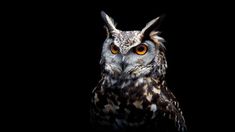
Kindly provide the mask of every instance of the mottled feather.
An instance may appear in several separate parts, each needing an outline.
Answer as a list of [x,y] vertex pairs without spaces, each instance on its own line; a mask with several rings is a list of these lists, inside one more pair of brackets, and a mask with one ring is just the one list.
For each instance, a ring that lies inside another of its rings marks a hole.
[[[102,68],[102,77],[97,86],[92,92],[91,107],[91,121],[96,130],[98,129],[103,131],[106,130],[125,131],[132,130],[146,130],[167,131],[171,131],[174,129],[177,131],[182,132],[186,131],[186,126],[184,117],[182,111],[176,98],[173,94],[167,87],[165,76],[167,67],[167,63],[165,55],[164,39],[159,36],[159,31],[151,31],[159,18],[154,19],[147,24],[141,31],[122,31],[116,28],[111,17],[103,12],[101,14],[107,26],[109,34],[110,34],[104,42],[103,46],[101,59],[100,63]],[[147,47],[146,53],[141,55],[136,53],[136,49],[141,45]],[[119,51],[115,54],[111,52],[111,45],[115,45]],[[149,34],[145,34],[147,30]],[[148,35],[148,37],[144,36]]]

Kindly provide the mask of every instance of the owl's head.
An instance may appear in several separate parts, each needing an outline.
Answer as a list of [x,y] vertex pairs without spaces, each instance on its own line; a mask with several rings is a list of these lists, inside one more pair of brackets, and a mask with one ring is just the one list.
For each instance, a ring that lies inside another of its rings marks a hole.
[[164,39],[158,36],[158,32],[154,30],[158,24],[159,16],[148,23],[147,23],[145,27],[138,31],[137,30],[133,31],[122,31],[117,29],[112,18],[102,11],[101,14],[102,17],[105,22],[107,31],[107,37],[103,44],[101,60],[100,62],[103,66],[104,72],[114,77],[120,77],[128,79],[129,78],[134,78],[142,76],[146,76],[152,74],[156,75],[165,74],[165,68],[167,67],[164,52],[164,47],[162,43]]

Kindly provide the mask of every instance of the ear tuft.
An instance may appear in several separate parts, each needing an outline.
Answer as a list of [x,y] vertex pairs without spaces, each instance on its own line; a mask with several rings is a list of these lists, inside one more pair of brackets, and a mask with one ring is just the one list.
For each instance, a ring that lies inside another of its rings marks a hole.
[[111,34],[116,33],[120,32],[116,29],[113,19],[107,15],[104,11],[101,11],[101,16],[107,26],[108,30]]
[[159,27],[161,20],[164,20],[162,19],[166,16],[165,15],[161,15],[161,16],[154,19],[147,23],[145,27],[142,29],[140,33],[141,35],[147,37],[145,36],[149,36],[152,31],[154,31]]

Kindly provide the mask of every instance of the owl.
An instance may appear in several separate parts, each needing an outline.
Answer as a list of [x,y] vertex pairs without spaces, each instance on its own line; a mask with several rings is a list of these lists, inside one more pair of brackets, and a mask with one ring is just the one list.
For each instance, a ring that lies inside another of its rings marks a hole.
[[163,131],[174,131],[182,132],[186,131],[186,126],[184,117],[182,111],[179,106],[179,104],[172,92],[168,89],[165,78],[167,65],[165,54],[164,39],[159,36],[159,32],[155,30],[159,23],[159,17],[152,20],[143,27],[142,30],[124,31],[117,29],[115,24],[112,18],[102,11],[101,16],[104,21],[107,32],[107,37],[103,44],[100,63],[102,68],[101,79],[96,87],[92,91],[90,114],[92,126],[97,130],[120,131],[147,130],[155,130],[156,132]]

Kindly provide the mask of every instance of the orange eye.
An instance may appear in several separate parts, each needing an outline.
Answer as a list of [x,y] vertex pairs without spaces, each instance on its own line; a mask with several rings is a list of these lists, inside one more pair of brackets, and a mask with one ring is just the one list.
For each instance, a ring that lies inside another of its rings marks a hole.
[[142,44],[139,45],[134,48],[134,52],[139,55],[143,55],[148,51],[148,47],[146,45]]
[[116,45],[112,44],[111,45],[111,52],[114,54],[118,54],[119,53],[119,49]]

